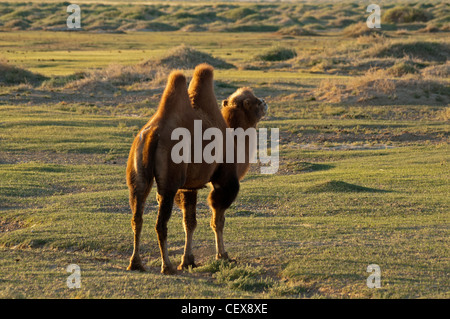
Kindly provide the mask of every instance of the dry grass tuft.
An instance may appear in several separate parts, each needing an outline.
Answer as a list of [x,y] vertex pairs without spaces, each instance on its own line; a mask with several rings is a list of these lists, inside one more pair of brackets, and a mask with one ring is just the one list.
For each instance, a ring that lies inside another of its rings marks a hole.
[[405,41],[401,42],[387,41],[380,45],[375,45],[365,52],[366,55],[371,57],[386,58],[384,57],[403,58],[418,59],[431,62],[446,62],[450,54],[450,45],[447,43],[420,41]]
[[420,75],[412,75],[410,74],[399,79],[393,79],[389,70],[375,69],[371,69],[361,76],[356,76],[346,80],[332,80],[328,79],[321,81],[320,85],[313,93],[315,99],[332,103],[379,103],[394,104],[398,103],[407,104],[414,104],[423,103],[423,99],[432,104],[447,104],[450,99],[450,90],[447,84],[437,79],[425,79]]
[[396,63],[391,67],[386,70],[389,75],[396,77],[401,77],[410,74],[414,74],[418,73],[418,70],[413,61],[412,61],[408,59],[404,59]]
[[386,36],[383,32],[378,29],[374,28],[373,29],[369,28],[365,22],[357,22],[359,23],[352,24],[348,26],[344,29],[343,30],[344,35],[347,37],[357,38],[363,36]]
[[85,74],[84,78],[70,82],[64,88],[82,90],[94,92],[95,91],[114,91],[119,87],[135,86],[136,85],[151,87],[163,84],[166,73],[162,68],[145,65],[134,65],[128,66],[113,64],[104,69],[92,71]]
[[296,36],[316,36],[320,35],[318,33],[311,30],[306,29],[296,25],[293,26],[285,27],[278,30],[276,33],[283,35]]
[[445,64],[433,65],[425,68],[421,70],[422,75],[428,78],[439,78],[443,79],[450,78],[450,63],[448,60]]

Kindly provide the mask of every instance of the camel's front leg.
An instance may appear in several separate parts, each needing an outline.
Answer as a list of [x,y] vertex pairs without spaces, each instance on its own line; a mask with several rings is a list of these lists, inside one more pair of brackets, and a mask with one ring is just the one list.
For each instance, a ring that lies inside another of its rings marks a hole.
[[181,270],[190,266],[195,267],[194,257],[192,251],[192,244],[193,234],[197,224],[196,217],[197,190],[179,190],[176,196],[176,201],[178,205],[183,212],[183,224],[185,232],[185,243],[184,254],[181,262],[177,269]]
[[159,203],[159,208],[157,220],[155,229],[156,229],[160,250],[162,262],[161,269],[161,273],[168,274],[172,274],[176,273],[176,269],[172,265],[169,258],[168,254],[167,239],[167,224],[170,218],[173,206],[173,202],[175,194],[173,193],[167,193],[163,194],[157,194],[157,199]]
[[212,183],[213,189],[208,197],[208,201],[212,210],[211,228],[212,228],[215,234],[216,244],[216,259],[229,259],[228,255],[224,247],[223,232],[225,221],[225,211],[231,204],[237,196],[239,189],[239,180],[233,176],[227,176],[227,179],[217,180]]
[[225,215],[224,217],[225,210],[223,209],[214,209],[213,207],[213,215],[211,220],[211,224],[210,224],[215,234],[216,250],[216,259],[222,259],[229,260],[228,253],[226,252],[224,247],[223,232],[225,221]]

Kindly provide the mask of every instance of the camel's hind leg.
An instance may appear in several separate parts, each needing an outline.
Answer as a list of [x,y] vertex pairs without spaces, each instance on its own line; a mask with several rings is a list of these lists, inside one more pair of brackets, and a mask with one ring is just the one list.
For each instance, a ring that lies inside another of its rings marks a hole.
[[183,224],[185,232],[185,243],[184,254],[181,262],[177,269],[181,270],[190,266],[195,267],[194,257],[192,253],[192,244],[193,234],[195,229],[197,225],[196,216],[197,190],[179,190],[176,195],[175,201],[182,211],[183,213]]
[[169,258],[168,254],[167,239],[167,224],[170,218],[172,211],[175,194],[175,192],[165,192],[162,194],[157,193],[157,199],[159,204],[159,208],[155,230],[156,230],[160,249],[162,262],[161,269],[161,273],[168,274],[172,274],[176,273],[176,269],[172,265]]
[[133,253],[130,259],[130,263],[127,270],[134,270],[145,271],[144,267],[141,260],[139,251],[140,243],[140,238],[143,222],[143,215],[145,202],[148,195],[150,191],[152,182],[150,183],[140,189],[136,187],[130,187],[130,205],[132,212],[132,218],[131,222],[132,228],[134,234],[134,238]]
[[229,259],[227,252],[225,251],[223,237],[223,232],[225,221],[225,210],[230,206],[237,196],[239,189],[239,182],[236,176],[223,176],[223,179],[219,178],[213,181],[212,180],[213,189],[208,197],[208,201],[212,210],[211,228],[212,228],[215,234],[216,244],[216,259]]

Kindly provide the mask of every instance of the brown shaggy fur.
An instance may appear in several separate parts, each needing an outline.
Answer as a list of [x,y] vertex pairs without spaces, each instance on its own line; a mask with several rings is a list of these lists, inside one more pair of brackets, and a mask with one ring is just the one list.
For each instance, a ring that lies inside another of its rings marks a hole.
[[[130,204],[133,216],[131,222],[134,235],[134,250],[127,269],[144,271],[139,252],[140,233],[142,229],[144,204],[155,179],[157,186],[157,199],[159,206],[156,229],[162,260],[162,273],[170,274],[175,273],[168,256],[167,239],[167,223],[171,215],[174,201],[183,211],[183,223],[186,235],[185,251],[179,269],[195,265],[192,250],[192,239],[196,223],[197,190],[210,183],[212,189],[207,200],[213,212],[211,223],[216,239],[217,258],[229,259],[223,244],[224,213],[235,199],[239,190],[239,181],[248,169],[249,164],[221,163],[186,163],[175,164],[171,158],[171,149],[179,141],[171,140],[171,132],[177,128],[187,128],[193,137],[194,120],[202,120],[202,132],[210,127],[219,128],[223,134],[223,143],[225,152],[226,127],[241,128],[255,127],[267,108],[263,100],[257,99],[249,88],[240,89],[223,102],[224,107],[221,115],[213,89],[213,68],[205,64],[197,66],[188,90],[185,76],[179,71],[171,72],[157,111],[137,135],[131,147],[127,167],[127,182],[130,193]],[[194,155],[194,145],[190,153]]]

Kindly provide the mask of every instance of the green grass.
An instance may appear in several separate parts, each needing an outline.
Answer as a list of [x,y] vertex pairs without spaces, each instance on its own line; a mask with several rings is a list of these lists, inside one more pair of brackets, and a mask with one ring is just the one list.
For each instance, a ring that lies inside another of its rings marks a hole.
[[[448,284],[446,273],[448,206],[448,144],[406,146],[383,150],[347,151],[308,150],[294,166],[304,168],[293,174],[266,176],[253,172],[243,182],[238,199],[227,212],[226,243],[229,253],[239,261],[237,265],[218,264],[212,260],[214,253],[213,234],[209,227],[210,214],[205,202],[208,190],[201,191],[194,251],[201,268],[173,277],[159,275],[159,254],[154,229],[156,205],[154,188],[150,194],[143,233],[143,258],[149,269],[149,274],[129,273],[125,271],[132,248],[132,236],[124,172],[126,155],[133,136],[145,119],[86,114],[45,107],[8,107],[0,108],[2,120],[1,141],[3,158],[29,154],[20,162],[0,165],[1,183],[2,223],[21,226],[0,235],[3,297],[100,298],[147,297],[151,298],[222,297],[239,298],[258,297],[365,298],[369,297],[396,298],[447,298]],[[180,212],[176,209],[169,225],[170,254],[174,262],[180,259],[184,242]],[[82,271],[82,289],[75,291],[65,288],[66,268],[69,263],[78,263]],[[382,272],[382,289],[370,289],[365,286],[366,267],[373,263],[380,265]],[[281,163],[292,162],[300,153],[283,144]],[[108,150],[113,150],[119,165],[106,160]],[[367,121],[355,119],[353,125]],[[263,122],[266,127],[277,123]],[[64,163],[76,155],[72,163]]]
[[[167,51],[184,43],[200,51],[206,50],[214,56],[223,59],[232,64],[236,61],[240,61],[258,54],[261,49],[271,45],[276,35],[267,35],[255,33],[230,34],[225,37],[218,33],[181,32],[177,33],[157,32],[146,33],[140,32],[133,32],[126,34],[95,34],[87,32],[76,32],[76,34],[68,32],[51,32],[33,31],[25,32],[5,32],[0,39],[3,49],[2,56],[8,59],[10,63],[24,67],[28,70],[46,75],[66,75],[92,68],[103,68],[111,64],[122,64],[127,65],[139,63],[152,59],[158,59],[166,55]],[[248,50],[243,51],[239,48],[249,46]],[[40,40],[36,41],[37,36]]]

